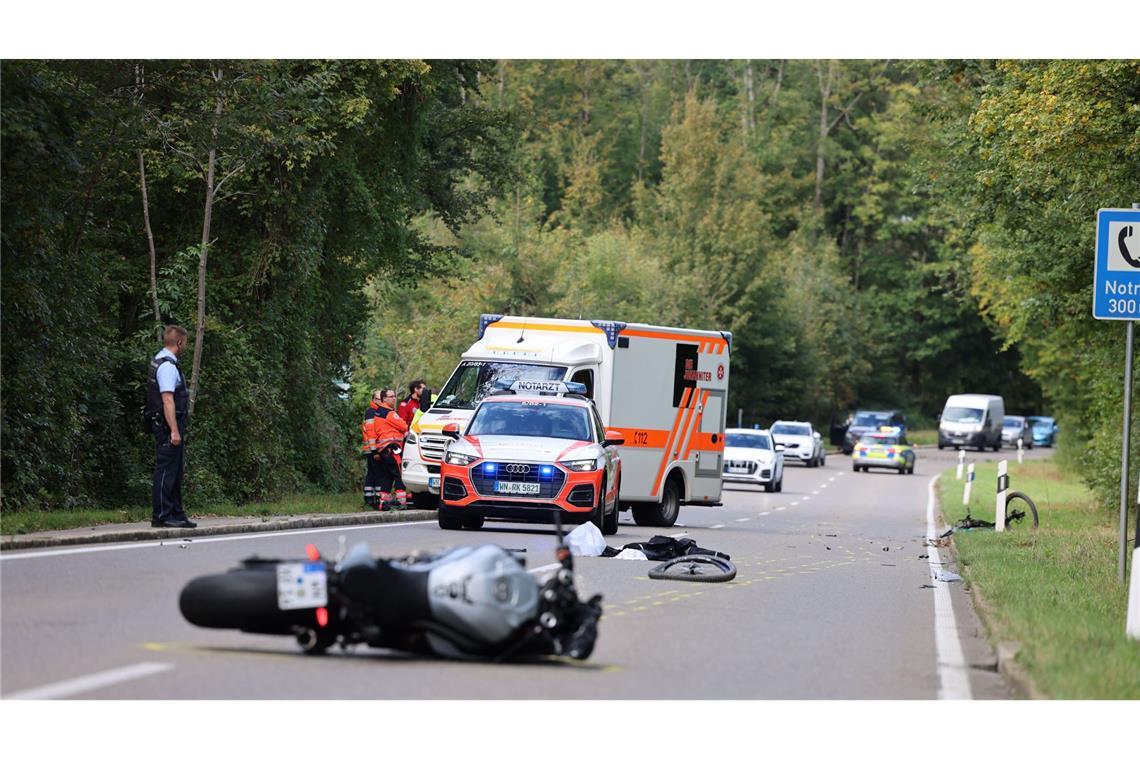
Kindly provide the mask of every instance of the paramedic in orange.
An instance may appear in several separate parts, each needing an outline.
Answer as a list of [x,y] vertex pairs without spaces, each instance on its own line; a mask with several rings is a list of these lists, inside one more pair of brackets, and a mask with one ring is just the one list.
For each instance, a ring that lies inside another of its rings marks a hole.
[[380,406],[375,412],[375,438],[378,451],[379,475],[378,490],[379,506],[381,510],[387,508],[404,509],[407,504],[407,495],[400,471],[401,465],[400,455],[405,437],[408,431],[408,425],[396,412],[397,397],[394,389],[384,389],[381,395]]
[[364,504],[366,509],[380,509],[382,505],[379,498],[381,479],[381,458],[379,452],[373,452],[373,447],[375,425],[382,407],[384,390],[376,389],[372,392],[370,406],[366,409],[362,431],[363,440],[362,450],[366,463],[366,474],[364,484]]

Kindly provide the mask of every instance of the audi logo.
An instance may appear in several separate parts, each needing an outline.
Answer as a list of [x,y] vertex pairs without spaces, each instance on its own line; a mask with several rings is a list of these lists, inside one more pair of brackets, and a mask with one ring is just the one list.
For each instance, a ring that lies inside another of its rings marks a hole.
[[508,464],[504,469],[509,473],[513,475],[524,475],[530,473],[531,467],[526,464]]

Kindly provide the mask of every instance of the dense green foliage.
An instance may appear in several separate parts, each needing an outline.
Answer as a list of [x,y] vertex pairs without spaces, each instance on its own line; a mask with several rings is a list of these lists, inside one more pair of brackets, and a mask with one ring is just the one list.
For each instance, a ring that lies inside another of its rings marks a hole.
[[[331,383],[351,371],[353,337],[363,334],[369,308],[362,289],[369,277],[407,266],[429,267],[445,251],[417,233],[408,221],[428,212],[458,229],[511,174],[500,158],[512,131],[500,113],[463,98],[486,66],[467,62],[30,62],[3,63],[3,482],[5,507],[65,507],[120,500],[148,502],[154,443],[140,430],[146,362],[157,349],[140,181],[139,154],[145,159],[151,224],[156,244],[161,322],[179,322],[195,333],[197,281],[209,152],[215,151],[217,196],[210,231],[205,323],[198,403],[191,427],[188,463],[193,504],[224,498],[240,501],[304,487],[349,488],[359,476],[351,456],[358,416]],[[181,358],[189,376],[190,350]]]
[[[342,489],[360,478],[351,455],[358,409],[370,388],[424,377],[437,388],[473,339],[481,312],[625,320],[734,331],[731,418],[742,409],[746,424],[796,416],[824,424],[855,406],[898,406],[919,422],[931,423],[949,392],[1001,392],[1011,413],[1054,413],[1062,419],[1063,441],[1081,452],[1091,437],[1098,494],[1108,500],[1119,429],[1121,330],[1088,317],[1094,210],[1140,200],[1140,73],[1135,62],[562,61],[12,62],[3,63],[3,506],[51,506],[147,499],[151,451],[138,423],[145,360],[154,352],[156,322],[178,321],[195,333],[198,263],[208,254],[205,335],[189,457],[194,498],[244,500],[301,489]],[[145,167],[158,267],[158,320],[154,312],[140,185],[140,155]],[[206,250],[201,247],[210,151],[219,185]],[[352,382],[353,399],[339,399],[333,378]]]

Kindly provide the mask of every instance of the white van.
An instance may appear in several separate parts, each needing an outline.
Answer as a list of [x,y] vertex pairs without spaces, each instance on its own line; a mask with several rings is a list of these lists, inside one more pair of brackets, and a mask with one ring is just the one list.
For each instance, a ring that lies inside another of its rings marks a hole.
[[468,349],[433,404],[412,427],[403,452],[403,481],[421,503],[439,493],[440,465],[448,439],[441,433],[445,424],[458,422],[462,433],[478,402],[504,380],[564,380],[585,384],[605,427],[620,430],[626,440],[621,449],[623,476],[619,491],[622,510],[630,508],[638,525],[668,526],[675,523],[681,504],[714,506],[720,504],[731,346],[731,333],[613,322],[482,315],[478,340]]
[[939,420],[938,449],[950,446],[954,448],[975,447],[980,451],[988,447],[998,452],[1002,444],[1002,429],[1004,418],[1004,403],[1002,397],[994,395],[971,394],[949,395]]

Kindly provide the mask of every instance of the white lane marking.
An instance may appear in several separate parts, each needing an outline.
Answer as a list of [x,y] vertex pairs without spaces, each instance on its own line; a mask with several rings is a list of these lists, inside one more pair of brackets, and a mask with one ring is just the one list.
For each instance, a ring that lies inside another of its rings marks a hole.
[[[959,637],[950,594],[949,584],[933,579],[934,591],[935,638],[938,670],[940,679],[939,699],[972,699],[967,667]],[[927,534],[930,543],[938,537],[934,509],[935,500],[934,485],[940,476],[936,475],[928,483]],[[928,561],[932,579],[941,570],[942,562],[937,546],[929,546]]]
[[820,485],[820,490],[824,489],[828,487],[828,484],[825,483]]
[[813,495],[817,495],[819,494],[819,490],[817,489],[810,494]]
[[740,518],[736,519],[736,522],[742,522],[750,520],[750,518],[746,517],[742,518]]
[[105,671],[35,688],[3,695],[5,699],[26,699],[30,700],[51,699],[66,697],[103,688],[120,683],[157,674],[174,668],[173,664],[163,663],[144,662],[129,666]]
[[835,480],[836,476],[833,476],[829,478],[829,482]]
[[298,530],[279,530],[212,537],[168,538],[156,541],[152,541],[93,546],[12,554],[6,552],[0,555],[0,561],[59,556],[100,552],[152,548],[161,548],[165,545],[190,544],[245,540],[286,536],[305,535],[314,533],[341,532],[433,523],[436,520],[426,520],[351,526],[344,526]]
[[801,501],[806,501],[810,499],[812,497],[804,495],[801,499]]
[[795,506],[799,504],[799,501],[795,501],[791,502],[790,506]]
[[677,538],[682,537],[688,535],[687,532],[680,532],[682,533],[671,534],[670,533],[668,537]]
[[771,514],[771,512],[769,511],[759,512],[760,517],[761,516],[766,516]]
[[711,529],[717,529],[725,527],[723,524],[710,525]]
[[777,511],[782,511],[786,510],[786,507],[782,506],[774,508]]

